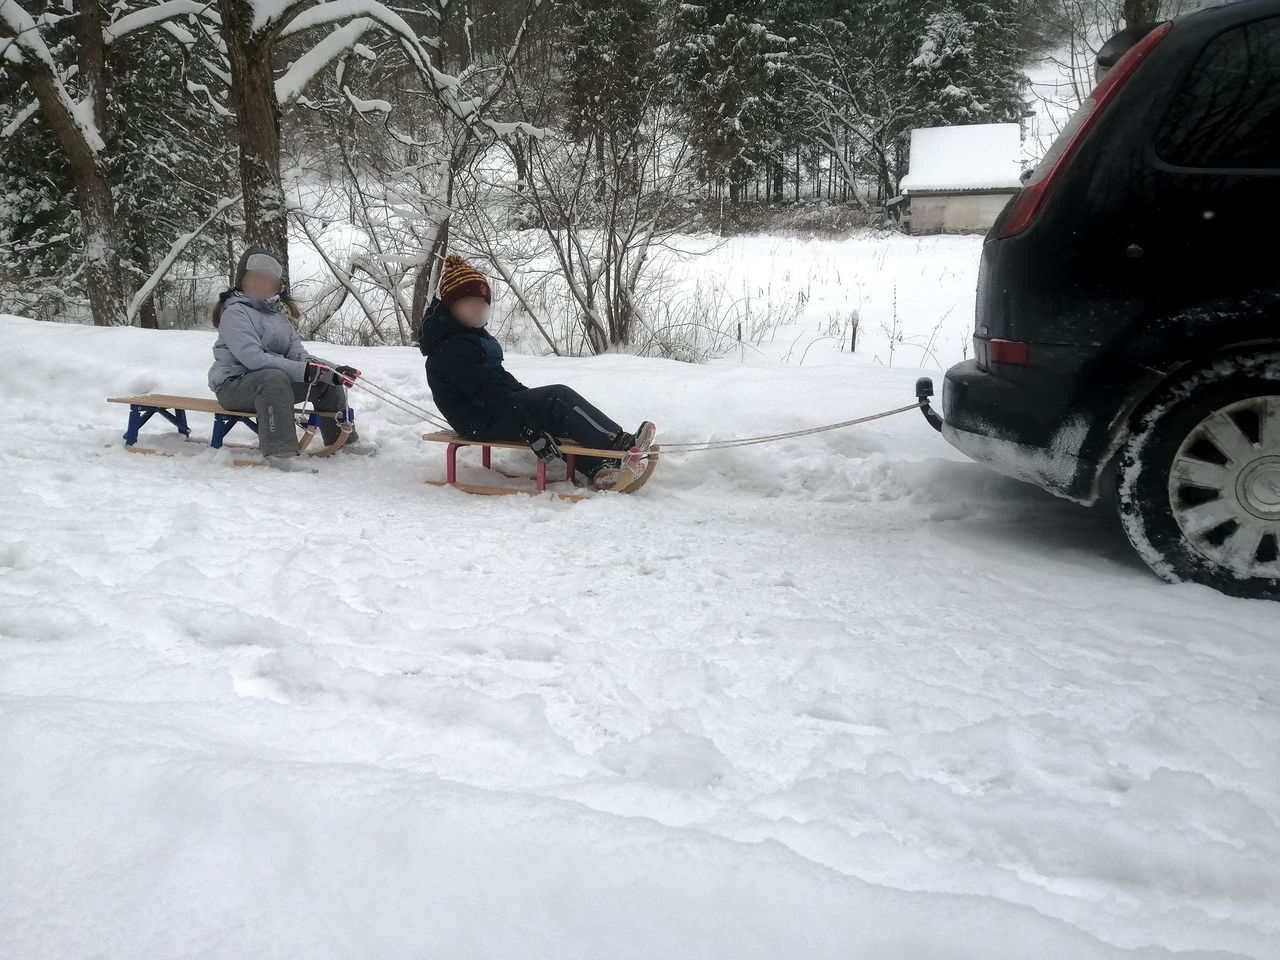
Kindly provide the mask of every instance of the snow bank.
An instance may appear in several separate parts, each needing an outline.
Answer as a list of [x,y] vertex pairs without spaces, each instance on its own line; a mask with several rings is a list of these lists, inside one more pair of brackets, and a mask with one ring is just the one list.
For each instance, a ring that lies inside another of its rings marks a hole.
[[[230,452],[168,458],[125,455],[118,446],[126,412],[103,397],[147,389],[202,394],[212,333],[98,329],[1,318],[0,402],[15,412],[0,458],[0,956],[78,958],[369,957],[978,958],[1275,957],[1280,866],[1280,657],[1273,606],[1162,584],[1137,561],[1112,521],[965,462],[915,416],[769,447],[667,459],[641,495],[577,503],[471,498],[421,482],[442,476],[442,452],[418,442],[421,423],[358,395],[359,421],[380,455],[324,462],[320,477],[233,468]],[[901,404],[916,375],[831,352],[799,366],[767,361],[691,366],[617,356],[575,361],[512,356],[513,370],[528,383],[569,381],[629,424],[651,415],[669,441],[787,429]],[[428,396],[415,349],[324,349],[418,402]]]
[[976,189],[1016,188],[1020,186],[1021,160],[1021,132],[1018,123],[1001,123],[912,129],[908,173],[900,180],[901,193]]

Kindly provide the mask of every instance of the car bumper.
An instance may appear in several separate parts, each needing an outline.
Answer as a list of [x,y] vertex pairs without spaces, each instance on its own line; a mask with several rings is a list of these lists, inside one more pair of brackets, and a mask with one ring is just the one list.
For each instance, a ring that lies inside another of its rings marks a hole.
[[1015,479],[1030,482],[1057,495],[1080,502],[1092,502],[1092,466],[1081,461],[1080,452],[1087,434],[1087,425],[1080,417],[1046,423],[1046,405],[1041,391],[1033,386],[1011,382],[979,368],[975,360],[955,365],[947,372],[943,388],[944,438],[967,456]]

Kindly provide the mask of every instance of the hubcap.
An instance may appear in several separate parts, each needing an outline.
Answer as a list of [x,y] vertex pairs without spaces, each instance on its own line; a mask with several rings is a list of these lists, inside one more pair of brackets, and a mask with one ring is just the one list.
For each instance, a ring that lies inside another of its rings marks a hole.
[[1224,407],[1209,415],[1186,436],[1175,458],[1168,483],[1172,512],[1185,539],[1203,557],[1239,577],[1280,577],[1280,395],[1251,398]]

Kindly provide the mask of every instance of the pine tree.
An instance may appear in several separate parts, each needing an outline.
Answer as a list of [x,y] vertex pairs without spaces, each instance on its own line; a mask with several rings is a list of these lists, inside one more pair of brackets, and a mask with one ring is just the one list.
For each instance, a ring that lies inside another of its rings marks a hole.
[[1026,83],[1019,66],[1024,52],[1019,49],[1017,12],[1014,0],[947,0],[930,10],[919,45],[919,50],[907,73],[917,85],[917,125],[1017,121],[1022,109],[1021,95]]
[[772,82],[784,44],[763,22],[764,4],[758,0],[732,2],[716,0],[700,4],[681,3],[676,17],[681,36],[675,49],[676,67],[681,82],[680,101],[690,121],[689,139],[698,153],[703,177],[728,183],[731,203],[740,200],[742,184],[755,174],[776,147],[774,123],[778,113]]
[[567,83],[568,132],[577,137],[618,136],[639,126],[646,104],[647,94],[657,66],[654,51],[656,41],[654,4],[649,0],[574,0],[566,6],[564,17],[565,70]]
[[[64,314],[66,303],[84,297],[83,274],[75,269],[82,243],[73,182],[66,158],[52,131],[40,124],[28,122],[21,135],[11,138],[0,152],[0,287],[6,292],[0,299],[0,310],[7,300],[8,309],[39,318],[53,318]],[[0,108],[0,127],[13,122],[15,110]],[[6,102],[17,103],[17,97]]]

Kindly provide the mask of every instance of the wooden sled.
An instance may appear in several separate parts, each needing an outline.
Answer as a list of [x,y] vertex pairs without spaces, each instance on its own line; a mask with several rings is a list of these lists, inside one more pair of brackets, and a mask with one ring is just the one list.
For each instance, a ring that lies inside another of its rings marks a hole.
[[[424,441],[446,444],[446,480],[426,482],[431,485],[453,487],[469,494],[489,496],[547,493],[553,498],[573,502],[589,499],[592,494],[569,494],[548,490],[547,465],[545,461],[538,460],[536,475],[532,478],[520,477],[495,470],[492,465],[492,449],[528,450],[527,445],[516,442],[470,440],[448,430],[422,435]],[[624,469],[623,478],[615,486],[599,492],[633,493],[645,485],[655,470],[660,455],[657,444],[644,451],[636,449],[629,451],[605,450],[583,447],[565,440],[558,445],[566,463],[568,479],[573,477],[577,456],[586,456],[617,460],[622,458]],[[535,488],[472,484],[460,482],[457,477],[457,453],[465,446],[480,446],[484,468],[509,479],[533,479]]]
[[[257,412],[225,410],[213,399],[154,394],[107,399],[109,403],[127,404],[130,408],[128,426],[124,435],[125,449],[130,452],[175,457],[175,452],[137,446],[139,431],[156,414],[171,423],[186,440],[191,441],[191,431],[187,419],[187,412],[207,413],[214,415],[214,426],[208,447],[218,449],[223,448],[226,435],[239,423],[258,433]],[[309,454],[326,458],[341,449],[353,431],[354,411],[350,407],[344,412],[294,411],[304,431],[299,443],[299,453],[305,453],[316,434],[323,419],[337,420],[341,430],[335,442]],[[248,460],[234,460],[236,466],[255,465],[260,461]],[[229,447],[250,449],[249,445],[230,443]]]

